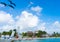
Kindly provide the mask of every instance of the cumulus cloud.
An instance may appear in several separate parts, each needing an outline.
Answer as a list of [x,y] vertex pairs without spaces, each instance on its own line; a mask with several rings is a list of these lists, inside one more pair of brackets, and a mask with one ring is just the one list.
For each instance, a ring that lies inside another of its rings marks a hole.
[[[0,24],[3,24],[1,25],[0,26],[1,29],[2,27],[1,31],[3,28],[3,32],[4,30],[7,31],[11,29],[15,29],[13,28],[20,30],[17,32],[22,31],[23,33],[23,31],[36,30],[43,30],[44,32],[45,28],[46,23],[42,22],[44,23],[40,22],[40,21],[39,17],[35,14],[34,14],[31,12],[26,11],[22,11],[20,15],[18,16],[16,16],[16,21],[13,17],[13,16],[8,13],[4,12],[5,11],[0,11]],[[41,12],[42,8],[38,6],[34,7],[31,7],[31,11],[32,10],[36,12]]]
[[39,20],[38,16],[34,15],[33,14],[26,11],[22,11],[20,16],[17,16],[17,21],[14,20],[12,16],[12,15],[9,14],[3,11],[0,11],[0,24],[2,24],[2,26],[0,25],[4,32],[5,29],[5,31],[16,28],[17,30],[18,26],[20,30],[24,30],[25,28],[25,30],[31,28],[33,29],[33,27],[37,26],[39,22]]
[[22,12],[17,22],[17,25],[21,28],[19,29],[24,29],[31,28],[34,29],[31,27],[34,27],[38,25],[39,19],[36,15],[33,15],[33,14],[26,11],[22,11]]
[[18,18],[16,19],[18,19],[16,23],[16,26],[19,27],[20,31],[30,31],[43,30],[44,32],[46,23],[40,21],[39,17],[35,15],[33,15],[33,14],[26,11],[22,11],[21,15],[16,17]]
[[58,28],[56,29],[60,28],[60,22],[59,21],[55,21],[52,25],[54,26],[52,27]]
[[37,27],[38,31],[39,30],[45,31],[46,27],[45,28],[46,24],[47,23],[42,22],[44,23],[40,23]]
[[[9,28],[11,24],[12,25],[14,24],[14,20],[12,16],[11,14],[10,16],[10,14],[3,11],[0,11],[0,28],[7,31],[8,30],[12,28]],[[13,26],[11,26],[11,27],[12,27]]]
[[3,31],[7,31],[15,29],[14,26],[10,25],[5,25],[0,28],[3,28],[2,32]]
[[58,21],[54,21],[54,22],[50,24],[46,30],[48,33],[59,32],[60,32],[60,22]]
[[31,7],[31,11],[32,10],[39,13],[43,10],[42,9],[40,6],[35,6],[37,7]]
[[9,14],[3,11],[0,11],[0,23],[5,23],[13,21],[12,15]]

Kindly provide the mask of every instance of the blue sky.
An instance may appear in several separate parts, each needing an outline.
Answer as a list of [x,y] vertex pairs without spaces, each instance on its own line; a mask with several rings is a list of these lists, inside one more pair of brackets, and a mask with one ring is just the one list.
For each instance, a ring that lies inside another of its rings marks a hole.
[[[43,8],[42,15],[46,16],[41,18],[46,18],[44,17],[48,18],[46,17],[51,18],[53,18],[55,21],[56,18],[55,17],[59,18],[56,20],[59,20],[60,18],[59,19],[60,13],[59,9],[60,11],[60,5],[59,7],[60,1],[58,0],[12,0],[15,4],[16,2],[16,6],[17,5],[13,11],[18,11],[25,10],[30,3],[31,2],[35,3],[34,4],[30,6],[37,6],[38,5]],[[8,1],[6,0],[7,1],[3,0],[2,0],[0,1],[8,3]],[[8,10],[10,9],[6,9],[4,10]],[[17,13],[17,15],[18,15],[18,14]]]
[[[60,32],[59,30],[60,29],[60,26],[59,26],[60,25],[60,0],[12,0],[12,2],[14,2],[16,5],[15,9],[12,9],[10,7],[7,6],[6,7],[0,7],[0,11],[4,11],[4,12],[8,13],[13,16],[12,17],[13,19],[12,20],[14,20],[14,21],[20,21],[16,23],[19,23],[20,22],[21,23],[20,19],[22,18],[23,15],[21,16],[21,14],[25,14],[25,13],[28,13],[26,14],[27,15],[27,14],[32,14],[33,18],[32,20],[34,20],[35,21],[35,19],[34,18],[38,18],[38,19],[36,19],[36,20],[39,20],[39,22],[38,22],[39,26],[38,25],[36,26],[33,24],[33,26],[32,27],[29,27],[29,28],[28,27],[25,27],[28,28],[27,30],[30,28],[31,28],[31,30],[35,30],[33,29],[34,27],[35,29],[38,28],[40,26],[40,28],[42,27],[43,28],[47,29],[45,31],[50,32],[51,31],[51,32],[54,32],[55,31],[55,32]],[[9,4],[9,2],[7,0],[1,0],[0,2],[5,2],[5,3]],[[0,23],[4,25],[0,27],[4,27],[5,26],[5,23]],[[37,11],[34,10],[35,8],[38,7]],[[18,17],[18,19],[15,18]],[[29,16],[28,19],[30,19]],[[7,27],[11,25],[9,25]],[[34,22],[37,23],[37,22]],[[35,16],[37,16],[35,17]],[[26,23],[24,22],[26,24]],[[49,29],[51,29],[49,30]],[[38,13],[38,14],[37,14]],[[19,17],[20,16],[20,17]],[[24,21],[24,20],[23,20]],[[27,21],[26,21],[27,22]],[[31,21],[30,22],[31,22]],[[6,23],[7,24],[7,23]],[[18,25],[18,24],[17,24]],[[20,25],[20,24],[19,25]],[[28,24],[29,25],[29,24]],[[16,26],[16,25],[15,25]],[[25,25],[24,25],[25,26]],[[40,26],[41,25],[41,26]],[[23,31],[23,30],[22,30]],[[56,31],[55,31],[56,30]]]

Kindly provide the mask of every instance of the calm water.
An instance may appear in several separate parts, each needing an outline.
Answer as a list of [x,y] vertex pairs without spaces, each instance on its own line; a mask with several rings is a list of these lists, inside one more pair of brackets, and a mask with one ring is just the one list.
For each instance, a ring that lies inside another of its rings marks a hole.
[[[49,39],[42,39],[30,40],[16,40],[13,42],[60,42],[60,38],[51,38]],[[12,42],[9,40],[0,40],[0,42]]]

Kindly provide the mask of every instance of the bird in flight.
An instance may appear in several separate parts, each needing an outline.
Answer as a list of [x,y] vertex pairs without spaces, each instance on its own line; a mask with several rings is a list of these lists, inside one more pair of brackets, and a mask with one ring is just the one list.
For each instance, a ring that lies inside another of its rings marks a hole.
[[[4,5],[4,6],[8,6],[14,9],[15,7],[14,6],[16,6],[16,4],[12,2],[11,0],[8,0],[10,2],[10,4],[6,4],[5,2],[0,2],[0,4]],[[14,6],[13,5],[14,5]]]
[[10,7],[14,9],[15,8],[11,5],[7,5]]
[[7,4],[3,2],[0,2],[0,4],[4,4],[2,5],[7,6]]
[[11,4],[15,6],[17,5],[10,0],[8,0],[10,3]]

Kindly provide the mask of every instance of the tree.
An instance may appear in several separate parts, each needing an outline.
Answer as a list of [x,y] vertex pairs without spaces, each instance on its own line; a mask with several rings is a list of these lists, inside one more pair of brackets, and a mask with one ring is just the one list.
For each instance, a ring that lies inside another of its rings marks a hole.
[[39,37],[43,36],[41,35],[48,34],[44,31],[39,30],[37,34],[36,32],[36,36]]
[[10,37],[12,33],[12,30],[10,30],[9,33]]
[[27,33],[24,33],[23,31],[22,35],[23,37],[27,36]]
[[0,38],[2,34],[0,32]]
[[3,30],[2,35],[11,35],[12,31],[12,30],[8,31],[9,32],[4,31]]
[[42,35],[42,31],[40,29],[37,34],[37,37],[40,37]]
[[6,34],[5,30],[2,34],[2,35],[6,35]]
[[43,34],[47,34],[44,30],[42,33]]
[[57,31],[57,33],[54,32],[52,35],[52,37],[60,37],[60,35]]

